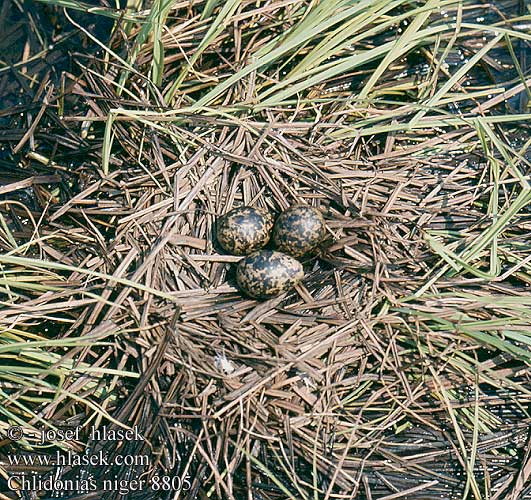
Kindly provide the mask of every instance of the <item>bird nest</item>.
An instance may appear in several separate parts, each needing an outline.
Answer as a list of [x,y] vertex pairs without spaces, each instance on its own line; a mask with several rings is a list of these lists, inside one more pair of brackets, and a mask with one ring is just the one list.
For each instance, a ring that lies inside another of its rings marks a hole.
[[[382,1],[357,12],[348,2],[176,3],[154,16],[155,9],[133,13],[101,7],[96,18],[83,4],[38,7],[38,20],[57,19],[44,58],[29,58],[23,44],[36,53],[39,43],[28,19],[15,24],[2,44],[14,46],[11,65],[0,77],[7,107],[0,113],[3,173],[0,208],[1,280],[0,389],[0,434],[17,424],[24,439],[0,441],[3,498],[15,498],[6,478],[31,473],[63,480],[95,480],[100,492],[105,480],[123,481],[123,488],[107,483],[105,499],[178,498],[260,499],[407,498],[527,498],[529,467],[529,292],[528,129],[517,101],[525,90],[513,61],[529,41],[507,14],[518,5],[481,6],[457,2],[442,10],[428,2]],[[222,252],[215,239],[216,219],[238,205],[252,205],[276,213],[299,202],[318,207],[326,220],[327,238],[317,254],[304,259],[305,279],[291,291],[262,302],[246,297],[235,287],[234,268],[240,258]],[[127,464],[13,465],[8,456],[54,455],[58,452],[148,458]],[[38,434],[49,427],[81,428],[79,439],[38,448]],[[143,439],[96,439],[92,430],[137,429]],[[61,492],[67,498],[101,498],[97,492]],[[62,491],[54,487],[34,498],[48,498]],[[5,19],[16,19],[20,13],[13,3]],[[135,490],[133,480],[144,477],[148,486]],[[109,43],[97,43],[113,24]],[[507,93],[496,91],[503,73]],[[471,21],[486,18],[484,32]],[[464,23],[458,32],[447,16]],[[494,24],[507,35],[493,34]]]

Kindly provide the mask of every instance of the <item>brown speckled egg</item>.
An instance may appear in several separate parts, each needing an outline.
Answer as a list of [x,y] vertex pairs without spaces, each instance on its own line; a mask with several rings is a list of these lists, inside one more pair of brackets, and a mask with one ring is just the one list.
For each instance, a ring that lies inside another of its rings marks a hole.
[[260,249],[268,243],[273,225],[273,216],[263,209],[244,206],[232,210],[219,219],[216,232],[217,239],[221,246],[228,252],[237,255],[246,255],[256,250]]
[[325,233],[325,222],[320,212],[316,209],[312,207],[304,205],[295,205],[282,212],[275,223],[273,231],[273,240],[277,249],[281,251],[297,257],[306,254],[314,248],[324,239]]
[[304,276],[302,264],[294,258],[280,252],[266,250],[255,252],[240,261],[236,271],[236,280],[239,288],[247,295],[254,298],[267,298],[275,296],[287,291],[299,282]]

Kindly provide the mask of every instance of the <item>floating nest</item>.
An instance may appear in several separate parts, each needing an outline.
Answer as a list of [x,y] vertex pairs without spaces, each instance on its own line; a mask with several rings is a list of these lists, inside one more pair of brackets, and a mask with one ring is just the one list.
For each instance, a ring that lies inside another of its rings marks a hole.
[[[529,498],[530,304],[529,126],[526,87],[518,78],[526,73],[529,36],[523,34],[521,4],[456,2],[441,10],[423,2],[376,2],[373,9],[350,14],[348,2],[300,2],[229,3],[182,2],[169,7],[157,37],[148,3],[134,12],[101,7],[91,14],[85,4],[46,3],[25,11],[17,1],[3,6],[0,131],[0,326],[0,498],[19,498],[7,482],[10,476],[32,473],[64,480],[123,480],[124,489],[23,492],[21,498],[120,499],[386,499]],[[234,265],[240,258],[224,253],[214,239],[216,219],[238,205],[254,205],[276,213],[298,202],[319,207],[327,222],[327,239],[316,256],[304,260],[306,278],[293,291],[263,302],[243,297],[234,284]],[[147,457],[147,462],[108,466],[13,465],[10,456],[54,456],[58,452]],[[434,33],[409,40],[382,66],[386,51],[355,64],[354,57],[398,41],[423,13]],[[307,40],[273,57],[303,23],[319,27],[319,5],[345,14]],[[49,427],[82,427],[80,440],[39,447],[38,433]],[[137,428],[144,440],[93,440],[90,430]],[[168,492],[154,487],[133,491],[133,479],[178,478]],[[352,22],[375,34],[352,31],[354,43],[322,48]],[[25,437],[17,442],[5,437],[8,427],[21,426]],[[319,79],[312,67],[333,68],[346,66]],[[273,54],[266,65],[250,67],[263,54]],[[321,50],[329,59],[307,59]],[[220,29],[211,21],[228,15]],[[493,47],[469,63],[490,42]],[[356,15],[372,15],[364,25]]]

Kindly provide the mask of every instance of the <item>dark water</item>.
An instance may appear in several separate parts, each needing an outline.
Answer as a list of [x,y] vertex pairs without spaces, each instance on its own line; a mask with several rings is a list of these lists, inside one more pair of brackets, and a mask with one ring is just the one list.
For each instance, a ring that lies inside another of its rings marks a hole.
[[[78,72],[71,55],[80,50],[86,55],[95,54],[98,49],[95,43],[89,42],[65,17],[61,9],[31,0],[24,0],[21,10],[12,0],[3,0],[0,4],[0,96],[0,160],[6,157],[6,152],[1,143],[16,134],[16,130],[26,128],[25,113],[40,106],[41,99],[34,100],[40,86],[32,83],[23,74],[31,75],[38,82],[46,81],[59,88],[63,72]],[[114,20],[107,17],[69,10],[69,14],[74,21],[84,27],[93,35],[105,43],[109,40]],[[24,59],[24,50],[29,45],[29,60],[23,72],[21,66],[11,67]],[[84,3],[98,5],[102,4],[93,0]]]

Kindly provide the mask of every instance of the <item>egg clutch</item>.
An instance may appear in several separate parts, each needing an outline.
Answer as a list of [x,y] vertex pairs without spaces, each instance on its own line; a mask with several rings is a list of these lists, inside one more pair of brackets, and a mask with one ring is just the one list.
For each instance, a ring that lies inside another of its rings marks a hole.
[[[239,263],[236,270],[236,282],[241,291],[252,298],[269,298],[280,294],[292,288],[304,277],[303,266],[295,257],[301,257],[317,247],[325,237],[325,222],[320,212],[313,207],[302,205],[295,205],[282,212],[276,221],[270,213],[263,209],[246,206],[233,209],[219,219],[216,230],[216,236],[219,243],[227,252],[237,255],[247,255]],[[276,250],[266,250],[262,249],[271,241]]]

